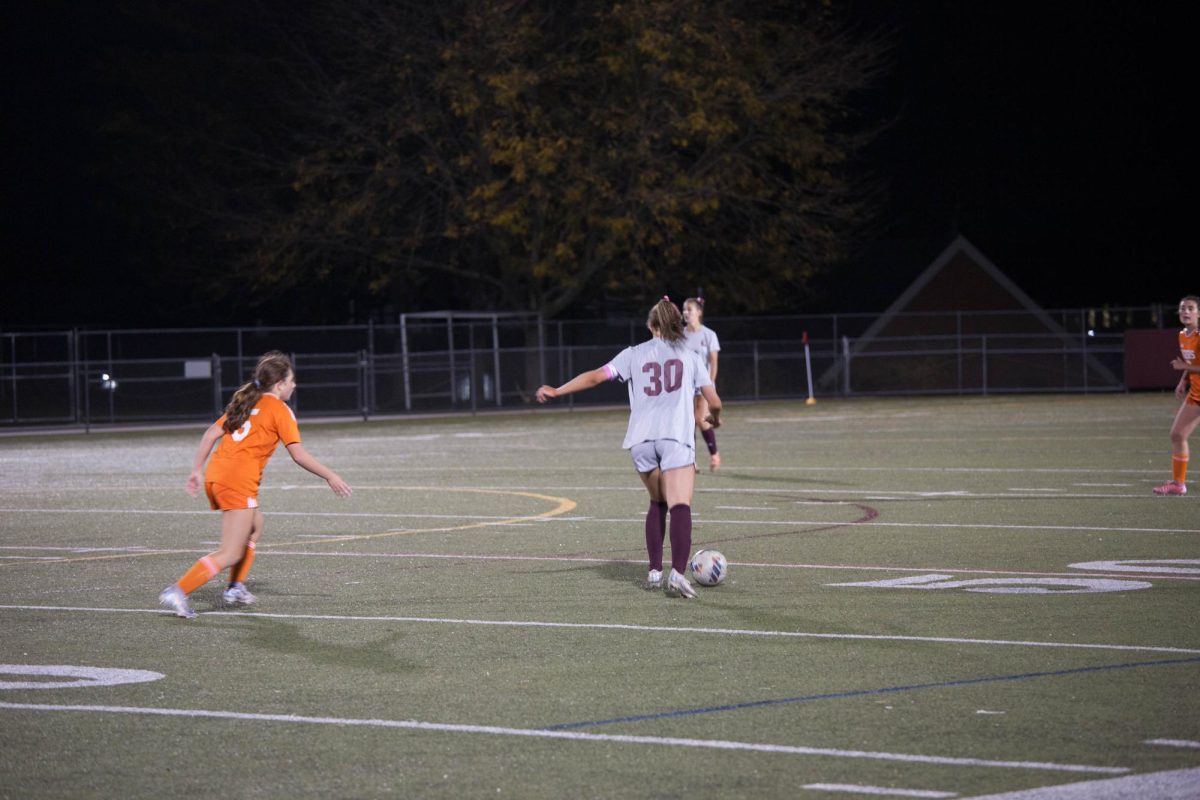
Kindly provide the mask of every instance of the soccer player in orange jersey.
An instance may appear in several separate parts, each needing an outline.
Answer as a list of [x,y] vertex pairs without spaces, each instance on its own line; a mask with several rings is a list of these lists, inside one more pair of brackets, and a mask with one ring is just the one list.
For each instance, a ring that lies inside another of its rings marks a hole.
[[[220,548],[198,560],[177,582],[168,587],[159,596],[160,603],[186,619],[197,616],[187,603],[187,596],[226,568],[230,568],[230,582],[222,596],[228,604],[250,605],[256,599],[243,585],[253,560],[256,544],[263,530],[264,518],[256,497],[264,468],[281,441],[299,466],[324,479],[338,497],[349,497],[352,492],[350,485],[304,450],[294,414],[286,404],[296,387],[291,362],[283,352],[271,351],[260,357],[253,380],[238,388],[222,416],[203,433],[185,489],[194,498],[203,484],[212,509],[222,511]],[[208,457],[219,440],[219,448]],[[207,458],[209,467],[202,473]]]
[[1186,495],[1186,475],[1189,456],[1188,438],[1200,423],[1200,360],[1196,357],[1200,348],[1200,297],[1190,294],[1180,301],[1178,312],[1183,328],[1179,334],[1180,355],[1171,362],[1172,367],[1181,372],[1181,378],[1175,390],[1176,397],[1183,401],[1172,426],[1170,436],[1173,451],[1172,468],[1172,479],[1153,489],[1157,495]]

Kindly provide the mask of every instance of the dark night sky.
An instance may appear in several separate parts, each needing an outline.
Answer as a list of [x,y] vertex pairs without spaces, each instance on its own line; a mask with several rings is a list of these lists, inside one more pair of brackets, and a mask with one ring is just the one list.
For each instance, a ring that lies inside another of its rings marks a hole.
[[[901,112],[899,122],[875,151],[876,168],[893,186],[877,251],[887,252],[893,239],[944,244],[954,232],[965,235],[1034,299],[1049,308],[1170,303],[1200,287],[1186,282],[1184,265],[1183,158],[1185,83],[1185,25],[1178,12],[1114,2],[1067,3],[903,2],[864,0],[856,4],[865,23],[899,30],[896,71],[877,98],[881,109]],[[5,29],[3,239],[5,268],[0,331],[34,325],[145,324],[146,314],[137,310],[171,303],[160,289],[146,288],[123,267],[138,250],[138,241],[112,222],[108,196],[88,165],[103,157],[96,128],[105,110],[106,97],[88,94],[96,57],[102,44],[122,34],[110,28],[106,3],[18,0],[3,11]],[[892,298],[862,292],[831,295],[822,311],[882,310]]]
[[963,234],[1031,296],[1046,308],[1171,302],[1200,287],[1184,285],[1182,272],[1185,223],[1182,205],[1185,75],[1184,25],[1176,15],[1132,4],[1111,2],[985,3],[944,2],[879,4],[882,15],[903,32],[900,67],[890,96],[905,106],[903,121],[885,149],[885,168],[895,187],[892,218],[900,235],[936,232],[942,224]]

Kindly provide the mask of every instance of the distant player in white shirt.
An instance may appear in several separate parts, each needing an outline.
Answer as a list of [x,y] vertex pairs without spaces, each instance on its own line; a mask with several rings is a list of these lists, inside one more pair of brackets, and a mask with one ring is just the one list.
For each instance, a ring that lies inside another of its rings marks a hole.
[[[717,334],[703,324],[704,300],[701,296],[685,299],[682,311],[685,324],[684,332],[687,346],[700,355],[709,373],[709,377],[715,385],[718,367],[718,354],[721,348]],[[697,392],[695,396],[695,418],[710,455],[710,471],[717,471],[721,465],[714,429],[706,420],[707,416],[706,400],[702,393]]]
[[653,339],[625,349],[603,367],[580,374],[556,389],[545,384],[537,390],[537,400],[544,404],[548,399],[589,389],[615,378],[628,384],[630,415],[623,447],[629,449],[634,465],[651,498],[645,521],[645,539],[649,560],[648,589],[661,586],[668,511],[670,516],[669,532],[672,552],[672,568],[666,584],[666,592],[686,598],[697,596],[685,575],[691,547],[691,505],[695,480],[694,413],[693,396],[699,391],[707,403],[709,426],[720,427],[721,402],[709,377],[709,370],[696,353],[685,346],[681,311],[665,296],[649,313],[647,324]]

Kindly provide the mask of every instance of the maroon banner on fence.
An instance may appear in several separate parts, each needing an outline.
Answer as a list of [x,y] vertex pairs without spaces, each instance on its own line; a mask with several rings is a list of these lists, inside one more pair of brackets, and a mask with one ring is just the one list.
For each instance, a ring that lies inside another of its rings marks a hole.
[[1170,366],[1171,360],[1179,355],[1178,332],[1174,329],[1131,329],[1124,332],[1125,383],[1128,389],[1173,389],[1178,383],[1181,374]]

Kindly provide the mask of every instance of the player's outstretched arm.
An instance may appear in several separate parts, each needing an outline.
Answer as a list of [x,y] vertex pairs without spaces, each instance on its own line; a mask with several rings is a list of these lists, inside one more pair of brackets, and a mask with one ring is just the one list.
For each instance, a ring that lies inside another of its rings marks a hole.
[[352,493],[351,487],[336,473],[322,464],[314,457],[310,455],[301,443],[297,442],[286,446],[289,454],[295,463],[313,474],[326,480],[333,492],[340,497],[349,497]]
[[203,470],[204,464],[216,443],[224,433],[223,427],[215,421],[203,434],[195,455],[193,466],[185,487],[188,494],[193,497],[197,496],[203,483]]
[[544,385],[538,389],[536,395],[538,402],[545,403],[550,399],[592,388],[609,380],[609,372],[602,367],[597,369],[582,373],[561,386],[556,388]]

